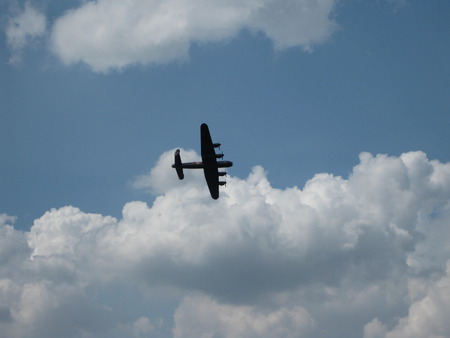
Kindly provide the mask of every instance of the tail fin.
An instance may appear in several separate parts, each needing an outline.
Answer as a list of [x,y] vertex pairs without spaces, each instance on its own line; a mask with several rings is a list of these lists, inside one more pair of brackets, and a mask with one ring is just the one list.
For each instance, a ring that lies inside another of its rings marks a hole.
[[180,153],[180,149],[177,149],[175,152],[174,157],[175,163],[171,166],[174,168],[175,168],[179,179],[182,180],[184,179],[184,175],[183,171],[181,158]]

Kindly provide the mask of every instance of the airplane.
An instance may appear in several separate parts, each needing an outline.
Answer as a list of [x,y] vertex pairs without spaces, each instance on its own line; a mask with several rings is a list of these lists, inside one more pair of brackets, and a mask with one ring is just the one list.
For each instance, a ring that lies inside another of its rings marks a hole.
[[175,168],[179,179],[183,181],[184,177],[183,169],[203,169],[205,178],[208,186],[211,197],[215,200],[219,198],[219,186],[227,184],[225,181],[220,181],[219,177],[225,176],[226,172],[217,170],[220,168],[227,168],[233,165],[232,161],[218,160],[223,158],[224,154],[216,154],[215,149],[220,147],[221,143],[213,143],[211,137],[207,124],[203,123],[200,128],[201,136],[201,150],[202,162],[190,162],[182,163],[180,153],[180,149],[176,149],[174,156],[174,163],[171,168]]

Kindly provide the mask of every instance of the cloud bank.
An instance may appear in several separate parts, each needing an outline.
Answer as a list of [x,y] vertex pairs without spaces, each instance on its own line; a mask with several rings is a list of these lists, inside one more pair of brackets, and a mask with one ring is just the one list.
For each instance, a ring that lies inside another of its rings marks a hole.
[[[14,217],[0,215],[0,331],[10,337],[155,337],[213,337],[299,337],[402,337],[449,336],[450,286],[450,164],[427,159],[423,152],[412,152],[396,157],[363,153],[348,179],[327,174],[317,174],[301,189],[294,187],[283,190],[272,188],[262,167],[255,167],[246,179],[230,177],[219,201],[211,201],[200,172],[181,184],[170,167],[173,151],[167,151],[148,175],[137,178],[140,187],[154,187],[160,194],[151,206],[137,200],[124,205],[122,219],[87,213],[71,206],[51,210],[35,221],[29,232],[14,230]],[[166,179],[169,172],[173,181]]]

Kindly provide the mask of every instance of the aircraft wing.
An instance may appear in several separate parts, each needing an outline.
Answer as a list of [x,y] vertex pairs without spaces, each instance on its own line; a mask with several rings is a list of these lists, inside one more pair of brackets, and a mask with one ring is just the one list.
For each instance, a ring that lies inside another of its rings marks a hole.
[[201,126],[201,150],[202,160],[204,167],[204,174],[212,199],[218,199],[219,195],[219,177],[217,159],[216,154],[214,150],[215,146],[212,141],[208,127],[204,122]]
[[215,168],[209,168],[205,167],[204,169],[204,173],[205,177],[210,193],[211,197],[214,199],[218,199],[219,197],[219,184],[218,171],[217,167]]

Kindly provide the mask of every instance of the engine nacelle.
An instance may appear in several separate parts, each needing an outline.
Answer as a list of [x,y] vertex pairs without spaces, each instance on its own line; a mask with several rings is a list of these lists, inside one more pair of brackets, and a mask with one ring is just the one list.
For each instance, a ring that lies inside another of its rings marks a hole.
[[217,159],[220,159],[224,157],[224,156],[223,152],[222,154],[217,154],[215,155]]
[[226,182],[224,181],[220,181],[218,182],[220,186],[225,186],[226,184]]
[[226,176],[227,174],[227,172],[218,172],[218,176]]
[[213,143],[213,147],[216,148],[220,147],[221,145],[221,143]]

